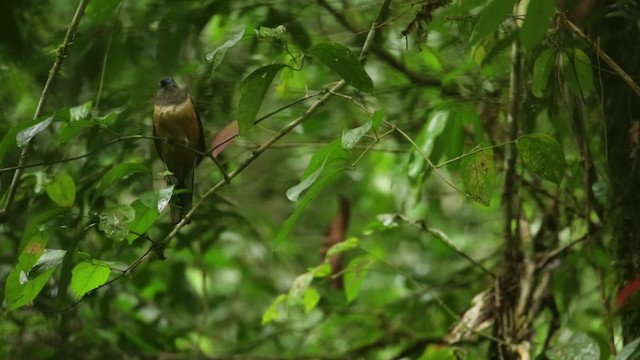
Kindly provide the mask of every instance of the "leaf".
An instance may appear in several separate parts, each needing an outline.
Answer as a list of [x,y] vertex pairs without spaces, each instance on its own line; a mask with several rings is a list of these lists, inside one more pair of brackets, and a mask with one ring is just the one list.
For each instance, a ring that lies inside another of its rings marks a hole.
[[358,238],[353,237],[341,242],[336,244],[330,247],[327,252],[326,257],[331,257],[357,247],[359,246],[359,242]]
[[372,121],[367,121],[366,123],[359,127],[352,129],[344,129],[342,133],[341,145],[345,149],[352,149],[367,132],[371,129],[372,125]]
[[262,26],[257,30],[255,32],[259,39],[272,38],[277,40],[284,41],[286,37],[286,26],[280,25],[275,28],[271,28]]
[[163,188],[156,191],[151,191],[143,193],[140,198],[143,204],[149,208],[157,210],[158,213],[161,213],[166,207],[169,203],[175,186],[171,185],[166,188]]
[[129,229],[129,223],[135,219],[136,215],[135,209],[128,205],[119,205],[102,211],[99,217],[98,229],[106,233],[106,237],[119,241],[124,239],[128,235]]
[[551,23],[555,10],[554,2],[551,0],[532,0],[534,1],[529,1],[526,12],[526,16],[523,24],[519,31],[519,34],[522,44],[526,50],[531,50],[535,48],[544,37]]
[[50,269],[31,279],[28,278],[25,272],[14,268],[9,274],[6,281],[5,290],[5,301],[7,305],[7,313],[28,304],[34,300],[36,296],[40,293],[42,289],[52,275],[55,269]]
[[373,115],[371,120],[372,126],[372,130],[377,131],[385,117],[385,111],[382,107],[381,109],[376,110]]
[[324,277],[331,274],[332,270],[330,265],[326,263],[322,263],[322,264],[314,268],[311,268],[307,271],[312,274],[314,278]]
[[373,89],[373,82],[356,56],[346,47],[340,44],[334,43],[319,43],[311,47],[306,53],[318,58],[323,64],[343,78],[347,83],[364,92],[371,92]]
[[129,243],[131,243],[141,235],[145,233],[155,222],[159,216],[158,205],[149,206],[144,204],[142,200],[136,200],[131,205],[135,212],[135,219],[128,224],[128,233],[126,237]]
[[525,164],[535,173],[539,176],[558,185],[559,185],[563,177],[565,168],[565,160],[564,153],[560,145],[553,137],[543,134],[526,135],[518,139],[516,145],[519,152]]
[[637,338],[625,345],[623,349],[616,355],[615,360],[638,360],[640,353],[640,338]]
[[535,62],[533,70],[532,87],[532,93],[539,98],[544,98],[544,91],[546,90],[550,74],[554,67],[554,62],[557,53],[555,49],[547,48],[539,54]]
[[238,104],[237,113],[239,131],[240,135],[246,135],[248,131],[252,126],[267,91],[275,76],[282,68],[287,66],[283,64],[273,64],[259,68],[249,75],[240,85],[240,99]]
[[76,191],[74,182],[72,177],[65,173],[61,173],[63,174],[58,175],[54,180],[46,185],[46,191],[49,197],[53,202],[62,207],[70,207],[74,204],[76,195]]
[[29,143],[32,138],[39,133],[46,129],[50,125],[54,118],[54,116],[51,116],[27,128],[21,130],[17,133],[16,138],[16,143],[18,147],[22,147]]
[[96,23],[102,23],[110,19],[115,15],[115,11],[120,3],[121,0],[103,0],[99,1],[93,1],[88,3],[86,10],[87,15]]
[[233,36],[222,45],[215,49],[210,53],[206,54],[205,57],[207,61],[211,62],[211,75],[213,76],[215,70],[221,63],[228,49],[233,47],[243,38],[244,34],[244,29],[238,33]]
[[496,184],[496,171],[493,152],[492,148],[475,152],[461,159],[461,173],[463,182],[470,196],[476,201],[486,206],[489,206],[492,193]]
[[90,116],[92,108],[92,101],[88,101],[83,104],[75,106],[69,109],[69,121],[74,122],[88,119]]
[[281,320],[284,315],[283,309],[282,308],[284,304],[287,300],[287,294],[280,294],[274,301],[264,313],[262,317],[262,321],[261,322],[263,326],[271,322]]
[[298,184],[290,188],[286,192],[286,197],[291,201],[297,201],[300,194],[314,184],[322,172],[326,163],[326,159],[325,162],[317,169]]
[[320,295],[318,291],[313,287],[309,287],[305,292],[303,296],[303,298],[304,312],[307,313],[314,309],[318,303],[320,299]]
[[500,24],[504,21],[508,14],[513,8],[515,4],[514,0],[492,0],[481,12],[477,23],[473,30],[470,41],[471,45],[475,45],[479,41],[491,33],[497,30]]
[[567,84],[571,92],[580,98],[587,97],[593,93],[594,88],[593,75],[593,71],[590,59],[582,50],[575,48],[567,49],[567,52],[563,54],[563,70],[566,77]]
[[[425,172],[426,162],[422,155],[430,157],[440,136],[444,132],[451,117],[451,114],[449,110],[441,109],[443,110],[437,110],[430,114],[427,121],[420,134],[416,140],[416,144],[419,146],[421,153],[415,150],[411,154],[409,161],[407,172],[410,178],[415,178]],[[434,162],[438,160],[437,158],[430,158]]]
[[71,288],[75,295],[79,298],[83,297],[84,295],[93,290],[106,283],[111,272],[111,268],[109,264],[105,262],[96,260],[92,260],[91,262],[81,262],[74,267],[72,271]]
[[576,333],[567,341],[565,341],[548,350],[545,354],[549,360],[600,360],[600,349],[597,342],[586,334],[584,333]]
[[98,184],[94,197],[94,201],[107,189],[116,183],[120,180],[131,175],[138,173],[143,173],[150,174],[151,172],[148,167],[140,163],[134,162],[125,162],[117,165],[109,170],[102,178]]
[[30,272],[30,275],[35,269],[39,272],[45,271],[54,268],[62,263],[64,257],[67,251],[66,250],[52,249],[45,249],[43,254],[33,266]]
[[214,157],[216,157],[228,147],[233,141],[238,134],[238,121],[234,120],[223,128],[220,132],[217,133],[212,143],[213,147],[211,154]]
[[344,286],[346,297],[348,302],[352,302],[359,294],[362,283],[369,269],[374,264],[374,260],[367,256],[365,257],[358,257],[353,259],[349,264],[345,270],[344,279]]

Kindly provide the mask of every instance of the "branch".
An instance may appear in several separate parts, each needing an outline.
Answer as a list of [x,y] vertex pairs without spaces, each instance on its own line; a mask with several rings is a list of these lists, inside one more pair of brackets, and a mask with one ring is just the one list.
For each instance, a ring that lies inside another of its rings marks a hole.
[[[81,0],[77,8],[62,44],[58,50],[58,54],[53,64],[37,105],[33,118],[34,120],[41,116],[53,81],[57,78],[64,60],[68,54],[69,48],[73,41],[79,24],[89,0]],[[0,223],[4,221],[8,217],[9,209],[13,202],[15,194],[19,185],[22,172],[22,166],[29,152],[31,141],[24,148],[21,153],[18,164],[9,189],[4,207],[0,211]]]

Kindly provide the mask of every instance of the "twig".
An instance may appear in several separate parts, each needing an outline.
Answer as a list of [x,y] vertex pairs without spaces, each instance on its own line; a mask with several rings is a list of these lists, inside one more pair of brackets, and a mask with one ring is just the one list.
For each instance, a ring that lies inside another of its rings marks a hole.
[[[40,117],[43,112],[46,101],[52,84],[59,74],[63,62],[67,55],[76,33],[79,24],[89,0],[81,0],[77,8],[62,44],[58,50],[58,54],[53,64],[37,105],[33,118],[34,120]],[[4,221],[8,216],[8,212],[13,202],[15,194],[19,185],[22,172],[21,166],[24,162],[29,152],[31,141],[25,145],[21,153],[16,170],[9,188],[6,200],[4,207],[0,211],[0,223]]]

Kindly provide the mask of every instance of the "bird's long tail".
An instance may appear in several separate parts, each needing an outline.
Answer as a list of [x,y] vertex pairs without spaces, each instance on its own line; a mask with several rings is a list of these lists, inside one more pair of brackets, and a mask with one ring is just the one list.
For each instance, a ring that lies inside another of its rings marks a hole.
[[[175,224],[179,223],[191,209],[193,196],[193,172],[188,179],[179,180],[172,176],[171,183],[175,184],[174,193],[170,202],[170,213],[171,221]],[[186,223],[190,224],[190,218]]]

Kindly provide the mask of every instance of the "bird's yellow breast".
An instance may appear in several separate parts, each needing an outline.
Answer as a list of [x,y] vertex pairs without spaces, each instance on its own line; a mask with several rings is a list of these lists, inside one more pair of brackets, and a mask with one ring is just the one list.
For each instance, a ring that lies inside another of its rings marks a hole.
[[165,138],[191,146],[195,146],[199,136],[199,128],[198,119],[191,99],[188,98],[180,104],[170,105],[155,105],[153,115],[157,136]]

